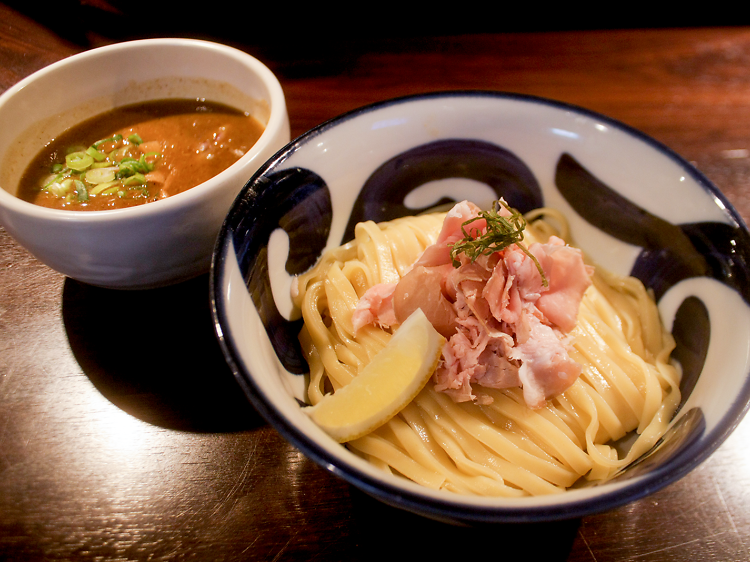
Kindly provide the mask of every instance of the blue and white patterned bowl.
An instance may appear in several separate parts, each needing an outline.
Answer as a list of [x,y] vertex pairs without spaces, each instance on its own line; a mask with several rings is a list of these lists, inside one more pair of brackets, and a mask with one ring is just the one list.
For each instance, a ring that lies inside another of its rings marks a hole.
[[[448,92],[396,99],[365,107],[320,125],[286,146],[257,172],[234,203],[217,240],[211,278],[211,292],[216,330],[231,368],[253,405],[289,441],[322,466],[384,502],[437,519],[460,522],[535,521],[574,517],[609,509],[644,496],[680,478],[708,457],[726,438],[745,414],[750,396],[750,235],[738,215],[716,187],[685,160],[649,137],[611,119],[586,110],[543,99],[491,92]],[[302,322],[292,317],[289,289],[291,276],[311,267],[325,247],[337,246],[351,238],[355,222],[367,219],[381,221],[419,212],[443,202],[469,199],[486,208],[498,195],[523,212],[544,205],[562,210],[570,220],[573,238],[596,262],[618,273],[635,275],[654,291],[663,319],[679,343],[674,355],[683,366],[683,402],[662,447],[612,482],[548,497],[509,499],[479,498],[434,491],[383,473],[329,438],[300,410],[306,366],[296,338]]]

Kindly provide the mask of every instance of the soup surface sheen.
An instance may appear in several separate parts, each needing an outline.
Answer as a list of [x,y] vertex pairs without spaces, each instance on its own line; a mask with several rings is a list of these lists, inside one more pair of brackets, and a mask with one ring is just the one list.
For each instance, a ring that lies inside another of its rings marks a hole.
[[[256,142],[265,128],[254,118],[232,107],[200,99],[169,99],[124,106],[97,116],[67,130],[49,143],[28,166],[20,182],[17,197],[42,206],[77,211],[119,209],[162,199],[190,189],[218,174],[242,157]],[[81,172],[69,169],[86,157],[86,150],[96,157],[93,165]],[[65,155],[79,155],[71,161]],[[122,166],[127,160],[134,166]],[[106,154],[106,160],[96,161]]]

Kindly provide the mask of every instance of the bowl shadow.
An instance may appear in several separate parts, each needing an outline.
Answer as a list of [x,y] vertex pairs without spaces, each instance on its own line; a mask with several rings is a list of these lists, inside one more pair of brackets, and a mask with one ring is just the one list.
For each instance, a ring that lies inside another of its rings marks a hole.
[[223,432],[253,429],[266,423],[248,401],[226,363],[212,327],[208,286],[209,280],[207,273],[191,280],[164,288],[128,291],[99,288],[67,278],[63,286],[62,315],[70,346],[77,361],[94,386],[111,402],[136,418],[164,428],[200,432]]
[[438,521],[389,506],[355,488],[350,488],[354,519],[354,530],[359,550],[363,555],[363,560],[384,560],[394,556],[394,552],[399,552],[396,558],[406,560],[460,560],[470,553],[472,558],[481,558],[485,555],[523,557],[535,560],[559,561],[569,559],[581,522],[580,517],[548,522],[508,523],[476,523],[464,525]]

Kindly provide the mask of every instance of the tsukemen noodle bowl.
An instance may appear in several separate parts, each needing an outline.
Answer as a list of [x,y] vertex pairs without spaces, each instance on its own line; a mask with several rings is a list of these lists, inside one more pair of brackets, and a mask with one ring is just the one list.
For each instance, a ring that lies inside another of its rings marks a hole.
[[143,289],[171,284],[208,272],[215,239],[226,213],[243,185],[258,167],[289,141],[289,123],[283,91],[276,77],[261,61],[237,49],[209,41],[181,39],[147,39],[120,43],[86,51],[47,66],[9,88],[0,97],[0,224],[27,250],[46,265],[73,279],[102,287],[122,289]]
[[[252,404],[292,443],[320,465],[386,503],[433,518],[457,522],[536,521],[581,516],[632,502],[682,477],[710,455],[742,419],[747,409],[750,335],[747,227],[720,191],[689,163],[654,139],[608,117],[550,100],[495,92],[445,92],[389,100],[356,110],[318,126],[284,148],[249,180],[224,222],[214,253],[211,291],[216,329],[226,357]],[[478,252],[495,222],[524,236]],[[401,379],[386,376],[367,365],[391,365]],[[424,368],[407,367],[407,360],[422,353]],[[351,420],[369,409],[376,414],[356,425]],[[419,335],[426,330],[433,344],[421,347]],[[372,383],[374,399],[355,388]]]

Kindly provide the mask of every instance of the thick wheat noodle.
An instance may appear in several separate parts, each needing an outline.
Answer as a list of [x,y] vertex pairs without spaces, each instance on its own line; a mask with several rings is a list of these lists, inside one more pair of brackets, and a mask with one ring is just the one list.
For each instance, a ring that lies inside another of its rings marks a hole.
[[[538,411],[526,407],[520,389],[483,389],[493,400],[492,404],[454,403],[449,396],[435,391],[430,383],[398,416],[370,434],[348,443],[348,447],[380,468],[411,479],[426,486],[464,494],[510,496],[557,493],[586,480],[605,481],[657,443],[680,402],[679,372],[668,360],[675,341],[662,326],[653,300],[638,279],[618,276],[597,268],[580,308],[571,357],[583,366],[583,373],[573,385]],[[310,367],[309,400],[312,404],[351,381],[376,353],[385,346],[392,334],[376,326],[366,326],[353,335],[352,314],[359,299],[372,284],[398,281],[439,234],[445,214],[439,213],[404,218],[380,224],[369,221],[356,226],[355,240],[325,253],[313,269],[298,277],[295,303],[301,310],[305,325],[299,337]],[[553,234],[570,241],[567,222],[560,212],[541,208],[529,215],[525,243],[544,242]],[[626,454],[620,454],[609,444],[635,430],[639,436]]]

